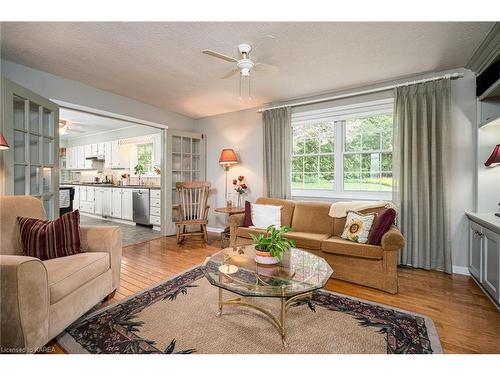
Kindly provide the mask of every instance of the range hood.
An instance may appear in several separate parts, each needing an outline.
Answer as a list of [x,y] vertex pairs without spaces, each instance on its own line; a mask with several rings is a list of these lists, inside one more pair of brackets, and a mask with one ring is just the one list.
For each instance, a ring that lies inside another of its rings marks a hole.
[[103,155],[99,155],[97,156],[89,156],[84,159],[89,160],[103,161],[105,160],[105,156]]

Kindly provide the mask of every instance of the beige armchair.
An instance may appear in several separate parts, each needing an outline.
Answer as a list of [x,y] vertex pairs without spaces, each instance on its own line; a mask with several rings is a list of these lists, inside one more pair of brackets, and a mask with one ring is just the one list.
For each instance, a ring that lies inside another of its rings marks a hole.
[[15,352],[33,352],[47,343],[82,315],[105,298],[113,295],[115,290],[119,287],[122,244],[121,228],[114,226],[81,226],[82,253],[70,256],[41,261],[37,258],[24,256],[19,236],[17,217],[21,216],[45,219],[45,214],[42,204],[38,199],[28,196],[0,196],[0,311],[1,315],[0,338],[0,350]]

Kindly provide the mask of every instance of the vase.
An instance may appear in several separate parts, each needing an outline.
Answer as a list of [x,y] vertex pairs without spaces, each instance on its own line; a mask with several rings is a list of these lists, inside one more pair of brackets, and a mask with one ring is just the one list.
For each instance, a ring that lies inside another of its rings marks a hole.
[[272,256],[269,252],[258,250],[256,247],[255,252],[255,259],[256,263],[264,265],[274,265],[279,263],[281,261],[276,257]]
[[239,208],[243,207],[242,204],[242,194],[238,194],[238,198],[237,207]]

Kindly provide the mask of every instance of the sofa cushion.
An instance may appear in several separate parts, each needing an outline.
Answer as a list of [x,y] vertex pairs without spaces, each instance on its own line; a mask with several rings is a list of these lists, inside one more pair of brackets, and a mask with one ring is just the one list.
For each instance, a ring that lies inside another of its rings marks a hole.
[[236,236],[238,237],[247,238],[251,238],[250,235],[251,234],[255,235],[264,234],[266,233],[266,230],[253,227],[238,227],[236,230]]
[[290,200],[271,198],[261,197],[256,200],[257,204],[269,205],[282,206],[281,213],[281,226],[286,226],[291,227],[293,214],[294,214],[294,209],[297,202]]
[[19,223],[20,231],[20,236],[23,247],[24,255],[38,258],[44,260],[72,255],[81,253],[80,231],[79,227],[80,219],[79,211],[77,210],[65,214],[53,221],[27,217],[17,217]]
[[107,271],[110,267],[110,261],[109,254],[104,252],[89,252],[47,260],[43,262],[47,270],[50,299],[50,304],[54,304],[77,289],[81,286]]
[[331,235],[333,227],[333,218],[329,216],[329,211],[332,203],[326,202],[302,201],[298,201],[295,206],[292,224],[292,230],[295,232],[318,233]]
[[335,236],[327,239],[322,242],[321,246],[321,250],[326,253],[350,256],[371,259],[382,259],[383,255],[383,249],[379,246],[358,243],[342,239],[342,238]]
[[[347,217],[346,215],[345,217],[339,218],[334,218],[333,227],[333,231],[332,235],[340,237],[342,235],[345,225]],[[372,230],[370,231],[370,235],[373,230],[373,229],[376,225],[378,220],[378,214],[382,212],[382,211],[386,209],[386,207],[376,207],[378,208],[374,208],[363,210],[356,211],[362,214],[366,214],[375,213],[377,214],[372,224]]]
[[300,232],[292,231],[293,232],[285,233],[284,237],[295,241],[295,247],[300,248],[314,250],[321,250],[321,242],[329,237],[329,234],[315,233]]

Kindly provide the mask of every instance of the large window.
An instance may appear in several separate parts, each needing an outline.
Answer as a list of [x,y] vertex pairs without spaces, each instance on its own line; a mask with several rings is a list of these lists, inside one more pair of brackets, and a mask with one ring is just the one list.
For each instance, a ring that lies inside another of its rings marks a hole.
[[393,117],[392,100],[384,100],[359,105],[300,113],[292,115],[293,141],[291,164],[292,195],[298,196],[351,197],[361,197],[388,198],[392,191],[392,167]]

